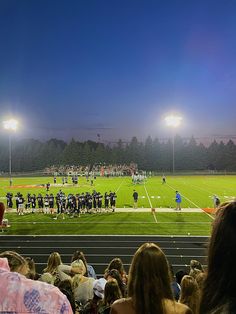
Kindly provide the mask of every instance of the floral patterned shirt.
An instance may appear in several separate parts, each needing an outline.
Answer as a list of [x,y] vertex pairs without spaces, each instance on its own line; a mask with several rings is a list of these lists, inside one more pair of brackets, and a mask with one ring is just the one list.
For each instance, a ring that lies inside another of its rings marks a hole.
[[15,272],[11,272],[6,258],[0,258],[0,313],[9,314],[21,314],[25,313],[44,314],[73,314],[70,304],[65,295],[60,292],[58,288],[43,282],[35,281],[31,280],[20,274]]

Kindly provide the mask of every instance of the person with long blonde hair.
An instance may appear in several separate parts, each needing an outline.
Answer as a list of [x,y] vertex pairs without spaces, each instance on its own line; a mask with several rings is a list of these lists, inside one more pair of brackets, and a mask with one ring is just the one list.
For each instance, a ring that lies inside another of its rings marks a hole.
[[114,302],[111,307],[111,314],[123,314],[125,313],[134,314],[189,314],[193,312],[186,306],[175,301],[172,294],[170,282],[171,282],[168,263],[165,255],[161,249],[154,243],[145,243],[136,251],[131,264],[128,278],[128,298],[121,299]]

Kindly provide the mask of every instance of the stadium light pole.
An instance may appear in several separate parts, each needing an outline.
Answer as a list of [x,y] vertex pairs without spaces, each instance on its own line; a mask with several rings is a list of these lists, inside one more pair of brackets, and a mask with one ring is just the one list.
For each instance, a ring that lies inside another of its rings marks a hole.
[[[180,116],[174,115],[170,115],[165,117],[165,121],[167,126],[172,128],[173,130],[179,126],[182,120],[182,117]],[[172,145],[172,172],[175,173],[175,132],[173,132]]]
[[10,120],[3,121],[3,127],[8,131],[9,135],[9,183],[11,187],[12,185],[12,145],[11,136],[12,132],[17,130],[18,126],[18,121],[14,119],[8,119]]

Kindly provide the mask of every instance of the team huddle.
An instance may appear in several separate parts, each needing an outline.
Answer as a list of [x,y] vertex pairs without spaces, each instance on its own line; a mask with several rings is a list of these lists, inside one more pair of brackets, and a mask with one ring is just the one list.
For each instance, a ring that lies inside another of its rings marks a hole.
[[[67,195],[61,190],[55,196],[51,193],[44,196],[40,193],[37,195],[28,193],[26,199],[24,198],[22,194],[18,192],[15,197],[16,206],[16,210],[19,216],[30,212],[34,213],[38,212],[42,212],[46,214],[53,214],[56,212],[57,216],[53,219],[57,219],[61,213],[64,220],[64,213],[70,214],[73,218],[76,214],[79,215],[82,213],[92,213],[106,211],[115,211],[116,205],[116,200],[117,196],[115,192],[107,192],[103,195],[99,192],[94,191],[91,193],[87,192],[75,195],[71,193]],[[13,194],[8,192],[6,196],[7,200],[7,208],[13,208]]]

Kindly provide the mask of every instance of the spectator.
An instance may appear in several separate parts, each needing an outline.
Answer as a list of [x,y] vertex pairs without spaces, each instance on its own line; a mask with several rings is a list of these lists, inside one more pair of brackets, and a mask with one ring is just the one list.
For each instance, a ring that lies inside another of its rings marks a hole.
[[129,298],[122,299],[115,301],[111,307],[111,314],[122,314],[126,313],[133,314],[162,314],[166,313],[170,314],[174,313],[189,314],[193,312],[186,306],[178,303],[174,301],[171,289],[168,263],[164,253],[158,246],[152,243],[145,243],[137,250],[133,258],[129,272],[128,293]]
[[93,299],[89,300],[83,308],[82,314],[98,314],[98,310],[101,305],[102,300],[104,297],[104,292],[105,286],[107,281],[103,278],[101,278],[96,280],[95,279],[93,286],[93,290],[94,296],[93,294]]
[[73,266],[78,268],[78,274],[77,274],[73,277],[72,284],[72,288],[75,300],[79,303],[84,304],[90,299],[93,297],[93,284],[95,280],[94,278],[84,277],[85,271],[85,266],[82,260],[77,260],[72,263],[72,267]]
[[179,285],[181,284],[181,281],[184,275],[188,275],[189,274],[185,271],[181,269],[182,270],[178,270],[175,275],[176,280]]
[[170,273],[171,283],[171,287],[174,297],[175,300],[178,301],[180,296],[180,290],[181,290],[180,286],[177,282],[174,274],[173,267],[170,263],[169,265]]
[[84,275],[87,277],[91,277],[95,279],[97,279],[97,277],[94,269],[92,265],[87,264],[87,261],[83,252],[78,250],[74,252],[72,258],[71,262],[81,259],[83,262],[86,269],[86,271]]
[[47,267],[42,271],[45,273],[49,273],[54,277],[54,281],[57,279],[55,278],[59,278],[58,266],[62,264],[61,257],[59,253],[57,252],[52,252],[49,257],[47,263]]
[[235,287],[236,275],[236,256],[235,252],[236,242],[236,201],[221,204],[216,214],[216,217],[213,223],[208,252],[208,262],[206,278],[204,283],[200,308],[200,314],[207,314],[236,313],[236,291]]
[[182,278],[181,285],[181,289],[179,302],[186,305],[192,310],[193,314],[197,314],[199,313],[200,295],[200,291],[198,285],[196,281],[192,276],[186,275]]
[[76,311],[75,301],[72,289],[72,281],[69,279],[65,279],[67,280],[62,280],[58,285],[58,287],[60,290],[67,298],[70,303],[71,307],[73,311],[74,314]]
[[70,304],[65,296],[55,287],[42,282],[32,280],[25,277],[28,272],[28,265],[23,257],[15,252],[7,251],[0,254],[0,312],[3,313],[38,313],[73,314]]
[[43,271],[45,273],[49,273],[53,276],[54,280],[54,284],[57,286],[59,282],[59,281],[69,279],[71,279],[71,275],[73,275],[81,271],[78,269],[76,265],[69,266],[62,263],[60,255],[58,252],[54,252],[52,253],[51,253],[48,259],[47,266]]
[[40,276],[37,272],[36,274],[36,269],[34,259],[30,257],[26,257],[25,259],[28,264],[29,271],[27,275],[25,276],[28,278],[34,280],[38,280]]
[[110,312],[110,308],[114,301],[121,298],[122,296],[122,295],[117,282],[116,279],[111,279],[106,283],[104,291],[104,298],[98,311],[99,314],[109,314]]
[[193,278],[197,278],[195,277],[200,273],[204,271],[202,266],[200,262],[196,260],[191,260],[190,265],[190,270],[189,275],[193,277]]
[[116,269],[120,273],[123,283],[126,284],[127,282],[127,275],[124,268],[122,260],[119,258],[115,258],[111,260],[105,272],[109,271],[110,270]]
[[4,218],[5,207],[4,203],[0,202],[0,226],[2,226],[3,216]]
[[108,271],[107,271],[104,276],[104,278],[108,281],[115,279],[116,279],[118,285],[121,292],[122,297],[126,297],[127,295],[127,287],[122,280],[122,278],[118,270],[117,269],[113,269]]

